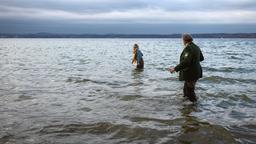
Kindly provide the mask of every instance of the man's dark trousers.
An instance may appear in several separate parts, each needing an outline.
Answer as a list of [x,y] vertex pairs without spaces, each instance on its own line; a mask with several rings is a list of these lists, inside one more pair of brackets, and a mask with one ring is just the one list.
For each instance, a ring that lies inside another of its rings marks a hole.
[[185,81],[184,83],[183,94],[184,92],[184,97],[188,97],[190,101],[194,102],[198,101],[197,100],[195,92],[195,88],[196,82],[198,80],[193,80],[191,81]]

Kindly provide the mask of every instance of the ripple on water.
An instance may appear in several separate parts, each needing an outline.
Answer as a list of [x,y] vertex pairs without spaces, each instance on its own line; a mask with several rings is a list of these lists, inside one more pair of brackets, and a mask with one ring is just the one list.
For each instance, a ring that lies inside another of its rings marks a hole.
[[251,117],[249,116],[247,116],[247,114],[243,112],[238,111],[235,109],[233,110],[229,113],[229,115],[230,117],[236,119],[241,119],[249,117],[247,118]]
[[180,124],[184,123],[184,119],[183,118],[169,119],[152,118],[147,117],[130,117],[129,119],[133,122],[139,122],[137,123],[145,122],[149,122],[151,121],[160,123],[173,126],[176,125],[182,125]]
[[223,108],[226,108],[224,109],[231,107],[229,106],[234,106],[237,104],[233,101],[227,100],[223,100],[219,102],[216,106]]
[[[77,124],[57,125],[51,125],[43,127],[38,133],[42,136],[48,135],[61,137],[65,137],[76,134],[77,135],[82,135],[91,134],[99,136],[108,135],[107,139],[112,140],[110,139],[115,139],[119,140],[123,142],[129,142],[144,141],[148,143],[154,143],[159,142],[162,138],[172,134],[171,130],[160,130],[151,128],[131,126],[122,124],[117,124],[106,122],[98,122],[100,123],[85,124],[81,123]],[[220,126],[216,125],[212,125],[208,123],[204,122],[200,122],[196,121],[194,117],[186,117],[182,120],[178,119],[174,120],[166,120],[146,118],[140,118],[136,117],[131,119],[136,122],[141,121],[155,121],[167,124],[173,126],[173,124],[177,124],[182,125],[182,131],[178,135],[176,143],[192,143],[205,144],[203,143],[216,144],[218,143],[223,144],[232,144],[236,142],[232,135],[224,128]],[[172,142],[176,140],[171,139],[164,142]]]
[[0,139],[0,143],[4,144],[11,143],[15,143],[15,139],[14,135],[8,134],[7,134],[3,136],[0,135],[1,136]]
[[184,132],[178,138],[181,143],[188,144],[192,143],[199,144],[235,144],[236,142],[236,141],[231,134],[231,133],[224,128],[220,126],[216,125],[212,125],[203,123],[195,123],[191,122],[189,123],[185,123],[184,127],[183,125]]
[[229,59],[240,60],[244,60],[246,59],[236,56],[230,56]]
[[245,83],[249,83],[256,84],[256,80],[252,79],[242,79],[230,78],[218,76],[207,76],[209,77],[205,77],[201,79],[202,82],[217,83],[229,83],[233,84],[238,82]]
[[124,142],[129,142],[133,141],[134,142],[142,140],[144,141],[145,140],[149,142],[150,143],[155,143],[157,142],[159,138],[164,137],[168,135],[168,131],[166,130],[158,130],[149,128],[137,127],[131,127],[127,125],[121,124],[115,124],[107,122],[98,122],[100,123],[86,124],[77,124],[57,125],[52,125],[43,127],[38,133],[41,135],[49,135],[62,136],[64,135],[65,137],[70,134],[75,135],[73,134],[78,134],[82,135],[87,134],[91,134],[101,136],[99,135],[104,135],[108,134],[109,136],[108,140],[109,139],[119,139],[123,141]]
[[125,95],[123,96],[119,96],[120,98],[120,100],[125,101],[129,101],[138,99],[144,96],[138,95]]
[[21,95],[17,98],[19,99],[13,100],[16,102],[25,101],[26,100],[30,100],[35,99],[31,96],[23,95]]
[[85,112],[89,112],[93,110],[92,109],[87,107],[82,107],[84,108],[78,109]]
[[92,80],[78,77],[70,77],[65,81],[67,82],[80,83],[93,82],[95,81]]
[[240,125],[232,125],[227,127],[228,130],[232,132],[232,134],[240,143],[251,144],[255,144],[256,140],[256,125],[254,120],[254,124]]
[[248,69],[250,68],[241,68],[227,67],[213,68],[215,67],[203,67],[203,70],[211,72],[222,72],[226,73],[233,72],[242,73],[255,71],[256,70],[252,68]]
[[78,84],[84,84],[93,83],[99,85],[103,85],[108,86],[114,88],[120,88],[130,86],[134,86],[143,84],[142,82],[138,83],[127,84],[127,82],[125,81],[112,81],[99,79],[98,81],[98,79],[96,80],[86,78],[78,77],[69,77],[66,81],[66,82]]

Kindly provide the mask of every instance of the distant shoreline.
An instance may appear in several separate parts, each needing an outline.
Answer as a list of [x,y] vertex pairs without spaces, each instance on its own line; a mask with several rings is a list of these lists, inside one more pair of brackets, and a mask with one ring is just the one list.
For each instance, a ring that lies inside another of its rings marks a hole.
[[[62,34],[44,33],[24,34],[1,34],[0,32],[0,38],[181,38],[181,34]],[[193,37],[198,38],[256,38],[256,33],[206,33],[202,34],[192,34]]]

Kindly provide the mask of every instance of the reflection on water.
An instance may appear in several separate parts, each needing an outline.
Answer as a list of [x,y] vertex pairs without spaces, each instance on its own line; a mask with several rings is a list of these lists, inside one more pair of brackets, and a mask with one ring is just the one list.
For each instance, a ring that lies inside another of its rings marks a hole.
[[138,94],[136,95],[141,95],[141,91],[140,90],[142,85],[144,84],[142,80],[143,80],[143,73],[144,69],[133,69],[132,72],[132,78],[134,86],[134,93]]
[[191,105],[183,105],[184,107],[180,110],[181,114],[184,118],[184,122],[182,125],[182,134],[178,137],[179,141],[180,142],[185,144],[190,143],[194,143],[203,144],[207,143],[208,144],[217,144],[215,143],[229,144],[236,143],[235,139],[232,136],[226,129],[218,125],[214,125],[207,122],[203,122],[199,120],[195,117],[191,115],[191,113],[197,110],[197,105],[189,104]]
[[[201,144],[245,143],[252,144],[256,142],[256,109],[255,105],[256,99],[256,77],[256,59],[255,50],[256,40],[252,39],[196,39],[206,58],[202,64],[204,71],[204,76],[197,84],[196,92],[199,97],[199,101],[195,106],[182,98],[182,82],[178,82],[178,74],[170,74],[166,69],[171,65],[177,64],[182,47],[181,39],[0,39],[0,110],[1,114],[0,121],[0,143],[42,144],[40,143],[68,144],[91,143],[173,143],[188,144],[192,143]],[[144,54],[145,68],[140,70],[131,65],[132,46],[135,42],[139,44]]]

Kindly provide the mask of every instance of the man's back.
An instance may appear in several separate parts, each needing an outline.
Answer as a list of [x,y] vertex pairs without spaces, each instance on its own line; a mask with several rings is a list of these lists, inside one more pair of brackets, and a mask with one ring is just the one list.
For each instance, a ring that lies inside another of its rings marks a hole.
[[181,64],[179,80],[196,80],[202,77],[202,69],[200,64],[200,60],[201,61],[204,59],[200,49],[197,45],[192,42],[186,46],[183,51],[180,58],[180,62]]

